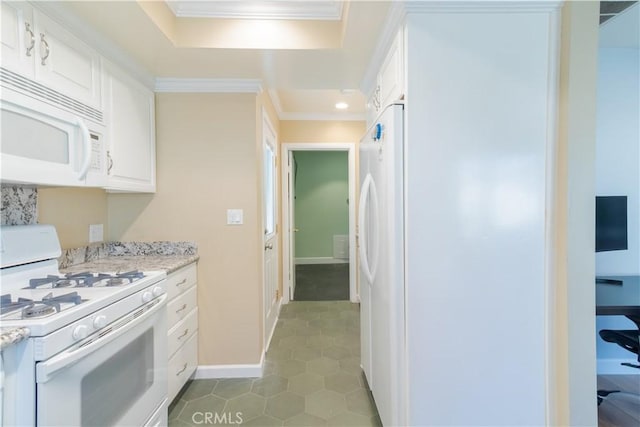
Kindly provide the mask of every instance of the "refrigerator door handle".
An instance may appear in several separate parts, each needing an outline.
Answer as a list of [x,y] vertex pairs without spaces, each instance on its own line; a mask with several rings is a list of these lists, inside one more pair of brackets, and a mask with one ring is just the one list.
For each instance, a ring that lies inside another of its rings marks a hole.
[[[376,186],[372,178],[371,174],[367,174],[363,183],[360,196],[359,205],[358,225],[360,237],[359,247],[360,261],[362,265],[363,271],[371,286],[374,280],[377,267],[378,255],[379,230],[378,221],[379,217],[378,212],[378,202]],[[373,226],[373,248],[371,260],[368,256],[367,250],[369,235],[368,237],[365,221],[369,203],[373,203],[373,218],[369,220]]]

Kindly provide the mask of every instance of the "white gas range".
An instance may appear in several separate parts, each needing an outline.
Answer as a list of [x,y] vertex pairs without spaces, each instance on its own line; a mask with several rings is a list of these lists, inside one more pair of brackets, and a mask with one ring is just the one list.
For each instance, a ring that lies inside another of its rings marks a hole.
[[59,274],[57,260],[61,251],[54,227],[43,225],[1,227],[2,253],[0,322],[1,328],[27,327],[31,338],[2,352],[4,378],[2,415],[4,425],[147,425],[166,424],[167,387],[166,376],[166,298],[165,273],[160,271],[93,272],[65,275]]

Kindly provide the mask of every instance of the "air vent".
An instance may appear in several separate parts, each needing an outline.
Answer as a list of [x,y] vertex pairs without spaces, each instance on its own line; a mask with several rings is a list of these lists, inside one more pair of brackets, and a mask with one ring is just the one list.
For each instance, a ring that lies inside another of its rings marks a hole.
[[103,119],[103,113],[99,110],[87,105],[36,82],[19,75],[0,66],[0,81],[4,86],[15,89],[34,98],[65,109],[73,112],[91,120],[102,123]]

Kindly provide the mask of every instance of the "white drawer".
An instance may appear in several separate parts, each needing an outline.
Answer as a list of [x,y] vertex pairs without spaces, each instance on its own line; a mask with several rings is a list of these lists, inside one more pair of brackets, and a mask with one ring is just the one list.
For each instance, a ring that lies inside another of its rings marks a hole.
[[174,356],[169,359],[168,366],[168,399],[170,403],[182,387],[195,371],[197,367],[197,333],[188,339],[184,346],[177,351]]
[[197,282],[197,272],[196,263],[193,263],[174,272],[167,276],[167,289],[168,299],[170,300],[187,290]]
[[198,310],[196,308],[189,312],[183,321],[181,321],[168,331],[168,354],[170,358],[198,329]]
[[167,305],[167,323],[169,330],[175,326],[178,322],[186,317],[188,313],[197,307],[197,286],[193,286],[182,294],[172,300],[169,301]]

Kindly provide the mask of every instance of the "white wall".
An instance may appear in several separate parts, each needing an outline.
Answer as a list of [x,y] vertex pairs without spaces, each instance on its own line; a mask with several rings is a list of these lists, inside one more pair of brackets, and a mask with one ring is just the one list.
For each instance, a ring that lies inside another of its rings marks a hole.
[[[596,195],[626,195],[628,199],[628,250],[622,251],[601,252],[596,254],[596,275],[640,275],[640,84],[638,77],[640,73],[640,63],[639,48],[600,48],[599,57],[597,108]],[[619,366],[620,359],[635,360],[633,354],[620,348],[614,344],[606,343],[598,335],[597,342],[598,373],[616,373],[633,374],[635,370]],[[597,329],[631,329],[636,326],[623,316],[599,316],[596,320]]]

